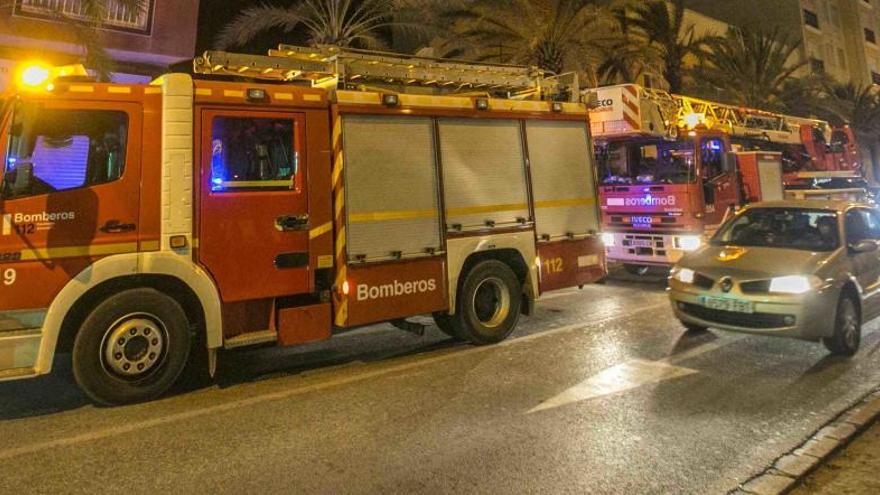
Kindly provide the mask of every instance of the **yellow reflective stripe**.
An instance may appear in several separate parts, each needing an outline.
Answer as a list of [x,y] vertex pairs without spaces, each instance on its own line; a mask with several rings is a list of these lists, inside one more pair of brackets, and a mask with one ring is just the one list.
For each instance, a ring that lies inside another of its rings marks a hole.
[[375,212],[352,214],[348,217],[351,223],[361,223],[385,221],[418,219],[427,218],[434,218],[440,215],[438,211],[433,209],[428,209],[424,210],[415,210],[397,211]]
[[535,208],[556,208],[578,206],[587,206],[595,204],[595,198],[581,198],[577,199],[556,200],[540,201],[535,203]]
[[140,251],[157,251],[160,249],[161,245],[159,241],[142,241],[140,244]]
[[198,96],[211,96],[214,94],[213,93],[212,89],[206,88],[196,88],[194,93]]
[[460,216],[477,214],[527,210],[528,209],[528,205],[524,203],[520,204],[489,205],[471,207],[453,208],[447,209],[447,215],[452,216]]
[[81,93],[93,93],[95,90],[94,86],[88,85],[72,85],[68,87],[68,91],[72,92]]
[[313,240],[325,234],[330,232],[332,229],[332,222],[328,222],[310,231],[310,240]]
[[223,95],[224,93],[224,97],[239,98],[243,98],[245,94],[244,91],[234,90],[224,90]]
[[130,94],[133,90],[127,86],[107,86],[107,92],[113,94]]
[[74,246],[55,248],[42,248],[26,250],[21,251],[21,261],[28,261],[83,257],[92,257],[119,254],[133,253],[138,251],[138,244],[134,242],[128,243],[100,245],[78,246]]

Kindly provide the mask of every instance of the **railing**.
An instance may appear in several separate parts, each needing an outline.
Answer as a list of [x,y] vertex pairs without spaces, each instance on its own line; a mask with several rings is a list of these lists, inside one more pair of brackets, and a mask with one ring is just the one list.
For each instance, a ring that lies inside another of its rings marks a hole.
[[[143,0],[142,8],[136,11],[126,8],[115,0],[105,0],[107,4],[105,15],[101,21],[104,27],[143,31],[149,31],[149,14],[154,0]],[[43,16],[55,14],[61,14],[79,20],[88,20],[88,16],[83,5],[80,0],[19,0],[19,13]]]

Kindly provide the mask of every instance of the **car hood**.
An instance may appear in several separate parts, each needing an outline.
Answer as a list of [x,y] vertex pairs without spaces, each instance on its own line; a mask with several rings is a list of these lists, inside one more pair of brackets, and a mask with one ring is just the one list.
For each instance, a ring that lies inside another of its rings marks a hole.
[[713,246],[709,245],[686,257],[679,264],[709,276],[731,276],[742,279],[757,279],[796,274],[814,274],[829,263],[837,252],[814,252],[802,250],[758,247]]

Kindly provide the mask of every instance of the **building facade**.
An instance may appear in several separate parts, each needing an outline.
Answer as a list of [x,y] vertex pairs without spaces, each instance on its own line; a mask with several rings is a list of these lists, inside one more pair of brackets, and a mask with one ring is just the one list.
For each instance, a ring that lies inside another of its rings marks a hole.
[[843,82],[851,82],[859,85],[880,84],[880,0],[743,0],[729,1],[707,0],[687,0],[688,8],[734,25],[757,27],[766,30],[779,29],[793,40],[801,43],[801,54],[809,63],[810,69],[815,72],[824,72]]
[[[128,82],[147,81],[166,70],[169,65],[193,57],[196,41],[199,0],[144,0],[143,10],[131,12],[112,0],[107,0],[106,14],[97,33],[114,63],[113,80]],[[58,65],[80,62],[85,51],[77,39],[76,29],[85,29],[85,25],[77,26],[71,25],[86,18],[81,0],[0,0],[0,90],[5,88],[16,65],[28,60],[39,60]]]

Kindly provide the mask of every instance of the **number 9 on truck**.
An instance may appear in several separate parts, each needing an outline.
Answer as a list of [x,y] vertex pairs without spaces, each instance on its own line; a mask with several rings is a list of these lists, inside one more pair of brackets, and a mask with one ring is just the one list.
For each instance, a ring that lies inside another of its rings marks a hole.
[[17,274],[15,269],[10,269],[3,270],[3,284],[7,286],[11,286],[16,282]]

